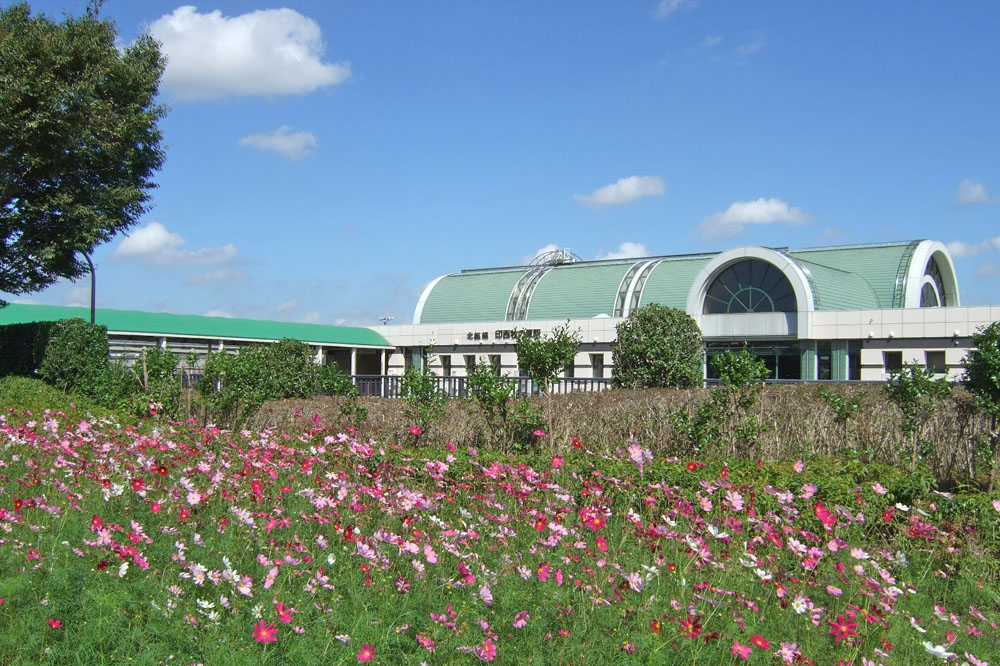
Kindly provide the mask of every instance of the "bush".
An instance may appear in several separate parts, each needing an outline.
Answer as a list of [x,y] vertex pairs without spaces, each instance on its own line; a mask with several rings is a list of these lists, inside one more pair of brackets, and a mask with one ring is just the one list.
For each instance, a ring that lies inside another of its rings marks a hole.
[[14,376],[33,377],[43,362],[45,350],[56,322],[47,321],[16,324],[0,326],[0,376]]
[[703,378],[703,344],[701,332],[695,320],[683,311],[653,303],[631,312],[628,318],[617,326],[617,339],[613,355],[614,367],[612,377],[612,385],[619,388],[684,387],[701,386]]
[[223,352],[212,353],[206,359],[203,377],[199,382],[198,388],[214,418],[235,425],[243,423],[267,401],[294,398],[308,398],[320,392],[317,370],[307,345],[296,340],[284,339],[272,345],[244,347],[236,356]]
[[39,371],[41,376],[58,388],[68,392],[78,392],[88,395],[93,395],[93,388],[108,362],[107,327],[91,324],[80,318],[58,321],[53,328],[51,336],[46,347],[43,361]]
[[989,449],[992,455],[991,490],[995,488],[1000,480],[1000,322],[995,322],[990,325],[977,331],[972,337],[973,344],[976,348],[968,353],[964,360],[965,372],[963,383],[974,397],[974,405],[990,419]]
[[434,377],[426,366],[419,370],[413,367],[407,368],[401,381],[401,399],[403,403],[402,410],[411,428],[416,428],[411,431],[414,436],[414,444],[418,443],[428,432],[432,424],[441,417],[448,401],[447,395],[438,390]]
[[506,376],[499,376],[492,365],[477,363],[468,376],[469,393],[471,402],[477,406],[484,420],[487,444],[499,444],[502,450],[507,451],[516,446],[524,446],[535,441],[534,432],[541,423],[542,415],[532,407],[526,398],[516,399],[516,385]]
[[516,349],[518,362],[531,379],[536,383],[546,399],[546,412],[548,423],[548,436],[550,448],[554,448],[554,427],[555,419],[551,396],[551,385],[557,380],[559,372],[567,366],[573,364],[580,342],[579,332],[570,332],[568,323],[554,328],[547,336],[533,337],[526,335],[518,335]]

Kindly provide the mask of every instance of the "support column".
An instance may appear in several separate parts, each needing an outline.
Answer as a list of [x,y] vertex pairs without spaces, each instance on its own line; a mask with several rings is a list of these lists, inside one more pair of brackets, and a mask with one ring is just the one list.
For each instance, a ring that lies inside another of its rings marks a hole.
[[316,365],[320,366],[324,365],[323,360],[324,362],[324,348],[321,346],[317,346],[314,361]]
[[350,374],[353,376],[357,374],[357,349],[352,347],[351,351],[350,362]]
[[804,341],[801,353],[801,365],[800,378],[804,380],[817,380],[816,358],[815,343],[812,341]]
[[831,378],[837,380],[845,380],[848,378],[847,355],[847,340],[835,340],[831,342],[831,361],[832,365]]

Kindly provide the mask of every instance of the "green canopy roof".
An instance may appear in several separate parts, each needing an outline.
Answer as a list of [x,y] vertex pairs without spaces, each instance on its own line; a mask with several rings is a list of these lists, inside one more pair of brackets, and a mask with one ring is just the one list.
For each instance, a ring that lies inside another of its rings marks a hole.
[[[617,316],[635,306],[654,302],[686,310],[688,295],[702,271],[720,252],[681,255],[470,270],[445,275],[428,285],[415,314],[415,323],[489,322],[525,319],[533,320],[594,317],[604,315]],[[929,241],[900,242],[814,248],[796,250],[774,249],[798,265],[806,277],[816,311],[903,308],[907,277],[916,249]]]
[[[152,335],[273,341],[288,338],[310,343],[354,347],[394,348],[380,334],[368,328],[202,316],[105,309],[96,309],[96,323],[107,327],[109,333],[132,333]],[[0,309],[0,325],[79,318],[89,321],[90,313],[89,308],[39,305],[11,304]]]

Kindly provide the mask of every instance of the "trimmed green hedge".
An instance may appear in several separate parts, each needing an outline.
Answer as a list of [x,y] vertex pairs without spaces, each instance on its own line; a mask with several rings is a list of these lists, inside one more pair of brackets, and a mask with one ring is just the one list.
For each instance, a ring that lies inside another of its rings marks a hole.
[[0,327],[0,376],[17,376],[30,377],[35,376],[42,364],[47,346],[56,322],[46,321],[4,325]]

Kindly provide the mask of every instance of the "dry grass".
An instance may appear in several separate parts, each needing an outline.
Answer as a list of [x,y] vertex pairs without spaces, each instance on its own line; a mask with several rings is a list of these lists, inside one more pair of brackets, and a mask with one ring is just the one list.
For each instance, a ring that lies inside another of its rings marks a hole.
[[[787,459],[816,454],[825,455],[861,454],[862,458],[899,465],[910,464],[910,449],[901,431],[898,410],[887,400],[881,386],[834,386],[831,390],[851,396],[862,395],[862,411],[845,426],[835,423],[834,414],[813,385],[766,386],[755,410],[765,428],[751,454],[765,460]],[[577,437],[592,449],[615,450],[633,437],[659,455],[687,456],[693,454],[671,424],[670,413],[681,408],[692,414],[698,403],[709,399],[709,389],[661,389],[653,390],[622,390],[555,396],[556,419],[554,429],[559,446],[568,446],[571,437]],[[968,393],[957,388],[953,398],[942,402],[927,425],[923,436],[932,443],[931,461],[938,479],[967,479],[975,476],[975,453],[978,443],[989,439],[989,421],[972,410]],[[425,435],[424,443],[447,442],[484,446],[490,439],[476,407],[462,400],[450,400],[444,417]],[[339,398],[322,397],[310,400],[280,401],[266,404],[253,421],[252,427],[293,427],[297,420],[296,409],[306,418],[318,412],[326,423],[336,423],[340,413]],[[400,401],[369,398],[360,401],[368,409],[368,421],[356,425],[362,433],[384,442],[407,442],[409,436]],[[716,449],[703,452],[706,456],[731,456],[725,431]]]

